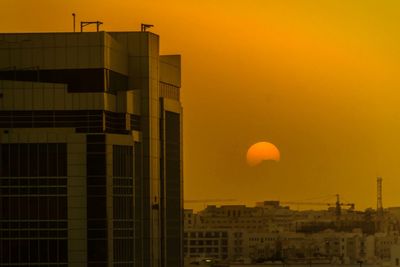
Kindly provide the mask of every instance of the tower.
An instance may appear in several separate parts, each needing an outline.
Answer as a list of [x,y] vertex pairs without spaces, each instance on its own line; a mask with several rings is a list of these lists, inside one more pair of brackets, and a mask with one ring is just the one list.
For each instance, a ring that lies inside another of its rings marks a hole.
[[384,216],[383,215],[383,211],[382,196],[382,179],[381,177],[377,177],[377,215],[380,217]]
[[383,228],[384,214],[382,200],[382,179],[381,177],[377,177],[377,201],[376,220],[376,231],[381,232],[384,230]]
[[182,265],[182,109],[180,99],[180,55],[159,55],[159,36],[150,32],[70,32],[66,33],[38,33],[0,34],[0,266],[7,266],[96,266],[170,267]]
[[342,203],[340,201],[340,195],[338,194],[336,194],[335,210],[335,213],[337,222],[340,221],[341,211],[341,207]]

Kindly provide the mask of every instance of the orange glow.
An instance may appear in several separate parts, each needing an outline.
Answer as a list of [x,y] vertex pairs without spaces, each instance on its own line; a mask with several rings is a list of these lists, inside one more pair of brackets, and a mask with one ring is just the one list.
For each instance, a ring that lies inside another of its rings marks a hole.
[[[400,78],[400,37],[398,33],[400,0],[377,1],[264,0],[242,1],[237,0],[199,1],[169,0],[136,1],[76,0],[61,1],[47,0],[37,1],[15,0],[2,2],[0,32],[72,31],[72,12],[76,13],[77,27],[80,21],[103,20],[102,31],[126,31],[139,30],[141,23],[155,24],[151,31],[160,35],[160,53],[165,54],[182,54],[182,59],[183,147],[184,194],[187,199],[233,198],[248,206],[265,199],[303,199],[338,193],[361,209],[376,206],[376,175],[384,177],[384,206],[400,206],[400,172],[398,152],[400,148]],[[243,159],[245,151],[257,140],[262,140],[265,136],[277,143],[284,159],[272,167],[262,163],[252,169]],[[203,204],[189,203],[186,208],[203,209]]]
[[269,160],[279,161],[280,159],[280,153],[277,147],[274,145],[268,142],[259,142],[255,144],[254,144],[248,149],[247,154],[247,162],[249,166],[255,166],[261,163],[262,161]]

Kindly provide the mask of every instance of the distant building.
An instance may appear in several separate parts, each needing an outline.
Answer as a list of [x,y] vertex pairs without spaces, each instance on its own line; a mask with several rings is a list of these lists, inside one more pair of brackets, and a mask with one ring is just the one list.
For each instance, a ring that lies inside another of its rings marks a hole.
[[382,260],[383,261],[390,261],[391,255],[391,247],[394,245],[399,244],[399,237],[398,233],[394,234],[381,233],[377,233],[376,235],[375,233],[375,254],[377,258]]
[[192,216],[196,216],[196,227],[225,228],[233,228],[246,229],[249,231],[262,231],[273,232],[294,230],[295,224],[293,223],[298,213],[285,207],[275,206],[270,207],[270,205],[265,206],[249,207],[242,205],[224,205],[220,207],[209,205],[203,210]]
[[181,266],[183,262],[182,247],[182,109],[180,101],[180,56],[163,56],[159,54],[159,36],[148,32],[87,32],[83,33],[38,33],[0,34],[0,262],[0,266],[143,266]]
[[184,232],[184,246],[183,248],[185,257],[189,263],[200,259],[207,258],[213,259],[224,260],[228,259],[232,252],[228,251],[229,246],[229,242],[232,242],[233,238],[232,231],[225,229],[208,229],[206,230],[197,229],[193,230],[188,230]]
[[398,244],[391,246],[391,255],[390,266],[400,266],[400,245]]
[[[185,210],[185,259],[201,256],[199,252],[207,251],[205,247],[199,250],[194,246],[189,245],[203,244],[203,234],[207,232],[226,231],[228,240],[227,254],[223,258],[220,254],[204,253],[203,256],[213,257],[228,263],[248,262],[259,263],[263,262],[282,261],[292,264],[326,263],[339,264],[358,264],[362,262],[366,264],[386,264],[395,258],[397,253],[393,246],[400,244],[397,228],[398,222],[395,215],[385,211],[385,232],[373,232],[374,221],[370,209],[364,212],[351,210],[343,210],[339,221],[333,208],[323,211],[308,210],[304,211],[294,211],[282,206],[276,201],[265,201],[258,204],[254,207],[247,207],[243,205],[208,206],[203,210],[196,213],[191,210]],[[214,251],[211,247],[208,251]]]
[[197,214],[192,211],[194,210],[186,209],[184,211],[184,223],[185,229],[189,229],[197,226],[198,224],[197,220],[198,218]]

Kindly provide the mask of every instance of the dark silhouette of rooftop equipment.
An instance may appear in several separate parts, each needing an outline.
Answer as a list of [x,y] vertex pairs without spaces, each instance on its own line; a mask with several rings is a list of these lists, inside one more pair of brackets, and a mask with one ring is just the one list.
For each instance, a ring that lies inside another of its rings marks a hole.
[[77,31],[75,30],[76,18],[76,14],[74,13],[72,13],[73,19],[73,32]]
[[146,24],[142,23],[141,26],[141,30],[142,32],[146,32],[147,30],[148,29],[152,27],[154,27],[154,25],[150,24]]
[[83,21],[79,24],[81,25],[81,32],[83,32],[83,28],[87,26],[92,24],[96,24],[97,32],[99,32],[99,27],[104,23],[100,21]]

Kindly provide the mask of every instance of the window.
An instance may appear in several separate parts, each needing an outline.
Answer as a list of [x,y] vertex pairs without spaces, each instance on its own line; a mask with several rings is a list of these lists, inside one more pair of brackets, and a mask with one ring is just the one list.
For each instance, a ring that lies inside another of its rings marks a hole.
[[[66,177],[67,173],[63,166],[67,166],[67,145],[62,143],[17,143],[15,144],[0,144],[0,183],[2,190],[0,197],[0,217],[3,222],[0,227],[0,265],[12,263],[19,263],[23,265],[28,262],[33,263],[66,263],[67,255],[67,181]],[[8,223],[7,220],[17,220],[21,223]]]
[[87,142],[86,146],[87,154],[87,225],[88,223],[87,234],[88,265],[93,262],[101,263],[106,261],[108,257],[107,250],[107,224],[105,223],[106,219],[106,176],[105,135],[86,135]]

